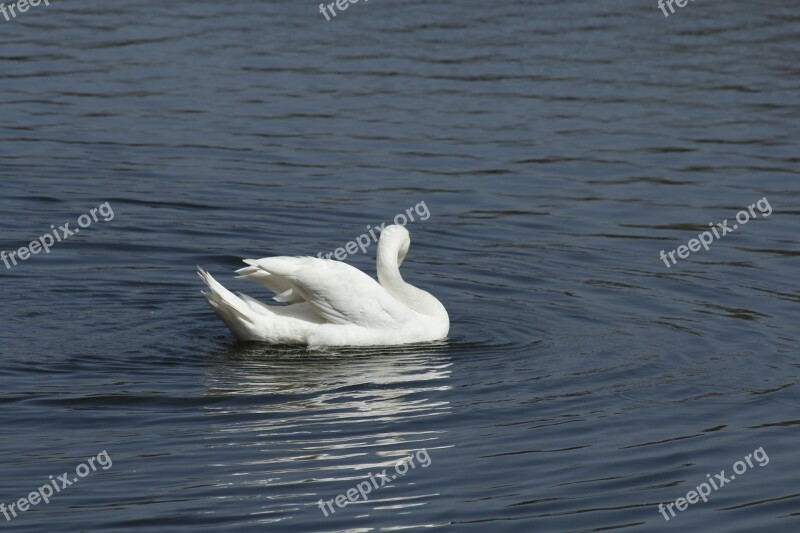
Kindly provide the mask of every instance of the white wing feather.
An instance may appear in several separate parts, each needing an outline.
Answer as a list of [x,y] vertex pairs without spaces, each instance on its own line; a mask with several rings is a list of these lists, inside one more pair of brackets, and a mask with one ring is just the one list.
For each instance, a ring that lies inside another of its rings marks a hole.
[[336,261],[311,257],[294,257],[280,256],[244,261],[250,266],[237,271],[244,277],[258,282],[277,294],[274,299],[292,304],[305,301],[325,320],[334,324],[380,327],[390,326],[413,318],[413,312],[394,298],[374,279],[352,266]]

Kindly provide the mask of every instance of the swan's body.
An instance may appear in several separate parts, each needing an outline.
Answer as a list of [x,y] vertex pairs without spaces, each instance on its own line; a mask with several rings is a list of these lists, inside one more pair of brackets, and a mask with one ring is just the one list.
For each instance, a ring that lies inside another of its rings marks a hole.
[[258,282],[276,294],[274,300],[290,304],[285,306],[267,305],[243,294],[235,295],[200,268],[198,273],[210,290],[204,293],[214,311],[228,326],[240,341],[263,341],[276,344],[301,344],[313,346],[339,346],[392,345],[445,339],[449,330],[449,317],[443,305],[432,295],[403,281],[398,268],[408,252],[411,237],[403,226],[389,226],[382,231],[378,245],[377,260],[378,282],[354,267],[334,260],[311,257],[274,257],[243,261],[250,266],[237,271],[240,277]]

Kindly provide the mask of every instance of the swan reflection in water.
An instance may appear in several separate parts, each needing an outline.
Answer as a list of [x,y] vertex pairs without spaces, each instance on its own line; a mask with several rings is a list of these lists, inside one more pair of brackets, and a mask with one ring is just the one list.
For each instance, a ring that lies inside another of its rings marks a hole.
[[[450,403],[444,399],[450,388],[451,368],[447,342],[357,349],[328,348],[319,350],[242,343],[212,357],[207,368],[206,396],[209,400],[205,413],[214,419],[207,440],[211,449],[220,452],[212,465],[217,484],[231,489],[229,498],[248,500],[247,511],[265,523],[305,517],[310,523],[321,518],[316,501],[331,499],[372,474],[392,467],[423,448],[431,455],[433,465],[423,471],[419,469],[371,495],[369,501],[346,511],[354,517],[372,513],[401,513],[404,508],[422,505],[437,495],[424,480],[435,468],[437,453],[454,445],[448,441],[439,419],[450,412]],[[263,505],[253,506],[252,498],[262,498]]]

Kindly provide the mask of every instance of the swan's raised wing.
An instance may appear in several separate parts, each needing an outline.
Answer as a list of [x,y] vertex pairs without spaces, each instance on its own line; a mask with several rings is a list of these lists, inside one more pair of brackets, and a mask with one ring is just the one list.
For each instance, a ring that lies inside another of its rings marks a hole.
[[292,304],[306,301],[297,294],[291,281],[284,277],[279,275],[275,275],[261,268],[258,263],[259,260],[245,259],[244,262],[251,266],[237,270],[238,278],[254,281],[260,284],[275,294],[273,298],[276,301]]
[[373,327],[393,325],[413,318],[414,312],[394,298],[374,279],[352,266],[336,261],[311,257],[271,257],[255,260],[249,259],[244,261],[250,266],[237,271],[241,277],[257,281],[277,294],[275,299],[289,303],[308,302],[319,315],[330,323],[356,325]]

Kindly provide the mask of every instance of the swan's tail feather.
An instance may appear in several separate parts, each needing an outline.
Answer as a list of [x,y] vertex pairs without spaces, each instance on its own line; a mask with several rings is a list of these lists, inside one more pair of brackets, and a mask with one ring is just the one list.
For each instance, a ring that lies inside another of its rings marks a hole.
[[212,309],[228,326],[240,340],[250,340],[255,338],[253,330],[256,323],[254,319],[254,310],[251,303],[237,296],[224,287],[202,268],[198,267],[198,275],[210,290],[201,292],[207,299]]
[[254,298],[240,292],[237,292],[238,297],[249,305],[250,309],[262,315],[274,315],[273,311],[268,306]]

